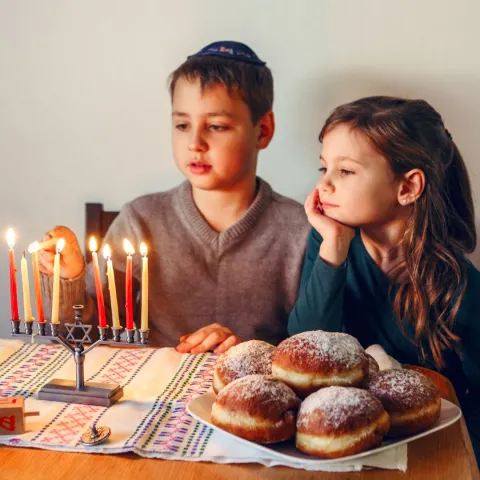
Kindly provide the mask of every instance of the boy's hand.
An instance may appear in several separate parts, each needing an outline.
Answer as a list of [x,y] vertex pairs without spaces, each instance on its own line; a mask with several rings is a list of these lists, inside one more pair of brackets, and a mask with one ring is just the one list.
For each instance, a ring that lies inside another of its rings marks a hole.
[[[66,227],[62,226],[58,226],[45,234],[42,242],[52,239],[58,239],[63,238],[65,241],[65,245],[60,254],[60,276],[65,279],[71,279],[80,275],[83,271],[85,267],[85,261],[76,237],[74,233]],[[38,252],[39,268],[42,272],[53,276],[54,257],[56,252],[56,243]]]
[[351,227],[345,225],[327,216],[321,210],[319,193],[316,187],[309,195],[306,200],[304,206],[307,217],[309,222],[322,237],[322,242],[319,254],[323,260],[333,266],[339,266],[346,261],[351,241],[355,235],[355,230]]
[[241,343],[241,339],[237,336],[229,329],[217,323],[215,323],[200,329],[194,333],[189,335],[185,335],[180,338],[180,343],[176,348],[177,351],[181,353],[202,353],[210,350],[215,347],[214,353],[217,354],[223,353],[233,346]]

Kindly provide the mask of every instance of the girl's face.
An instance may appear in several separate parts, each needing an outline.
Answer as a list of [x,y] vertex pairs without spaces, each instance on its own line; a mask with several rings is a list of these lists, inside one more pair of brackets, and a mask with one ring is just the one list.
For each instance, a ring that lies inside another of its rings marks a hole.
[[328,131],[324,137],[321,159],[321,176],[317,184],[321,207],[325,215],[344,224],[355,227],[364,227],[384,224],[393,220],[400,214],[401,210],[397,195],[399,186],[387,159],[377,152],[362,133],[351,129],[348,125],[340,124]]

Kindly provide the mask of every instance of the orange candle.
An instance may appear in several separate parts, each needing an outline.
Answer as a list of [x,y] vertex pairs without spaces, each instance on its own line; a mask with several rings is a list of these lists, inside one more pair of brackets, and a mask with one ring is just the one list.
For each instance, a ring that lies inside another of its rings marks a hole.
[[37,320],[39,324],[45,322],[43,304],[41,287],[40,274],[38,260],[38,254],[39,246],[38,242],[34,242],[28,249],[32,256],[32,265],[34,285],[35,299],[36,308],[37,312]]
[[124,239],[124,249],[127,254],[126,269],[126,291],[125,289],[126,302],[125,306],[126,310],[126,327],[128,331],[134,329],[133,313],[132,292],[133,269],[132,268],[132,254],[134,254],[134,250],[132,244],[126,239]]
[[11,319],[19,321],[17,289],[16,272],[15,258],[14,254],[15,234],[13,229],[9,228],[7,232],[7,242],[9,246],[9,259],[10,281],[10,289],[11,311]]
[[102,283],[101,279],[97,253],[97,243],[94,237],[92,236],[89,243],[89,247],[92,253],[92,259],[94,276],[96,293],[99,323],[99,327],[106,327],[106,318],[104,300]]

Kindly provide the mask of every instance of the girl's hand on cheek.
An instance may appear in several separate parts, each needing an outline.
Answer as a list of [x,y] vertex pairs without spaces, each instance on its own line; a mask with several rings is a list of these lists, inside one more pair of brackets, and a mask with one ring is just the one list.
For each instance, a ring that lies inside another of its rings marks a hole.
[[351,241],[355,235],[355,230],[351,227],[344,225],[339,222],[328,217],[321,211],[319,194],[316,187],[306,199],[304,207],[309,222],[312,226],[321,236],[323,240],[320,249],[319,255],[325,262],[334,266],[339,266],[345,262]]

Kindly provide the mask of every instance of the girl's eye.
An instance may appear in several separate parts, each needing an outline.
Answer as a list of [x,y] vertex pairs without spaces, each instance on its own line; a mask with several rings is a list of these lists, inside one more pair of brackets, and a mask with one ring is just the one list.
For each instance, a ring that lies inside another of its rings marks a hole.
[[355,172],[351,171],[348,170],[342,169],[340,170],[341,174],[342,175],[346,176],[354,174],[354,173]]
[[210,128],[215,131],[224,131],[228,129],[228,127],[227,126],[215,125],[211,125]]
[[186,130],[187,126],[187,124],[177,124],[175,127],[176,129],[181,130]]
[[321,174],[323,175],[325,174],[327,169],[325,167],[321,167],[318,169]]

